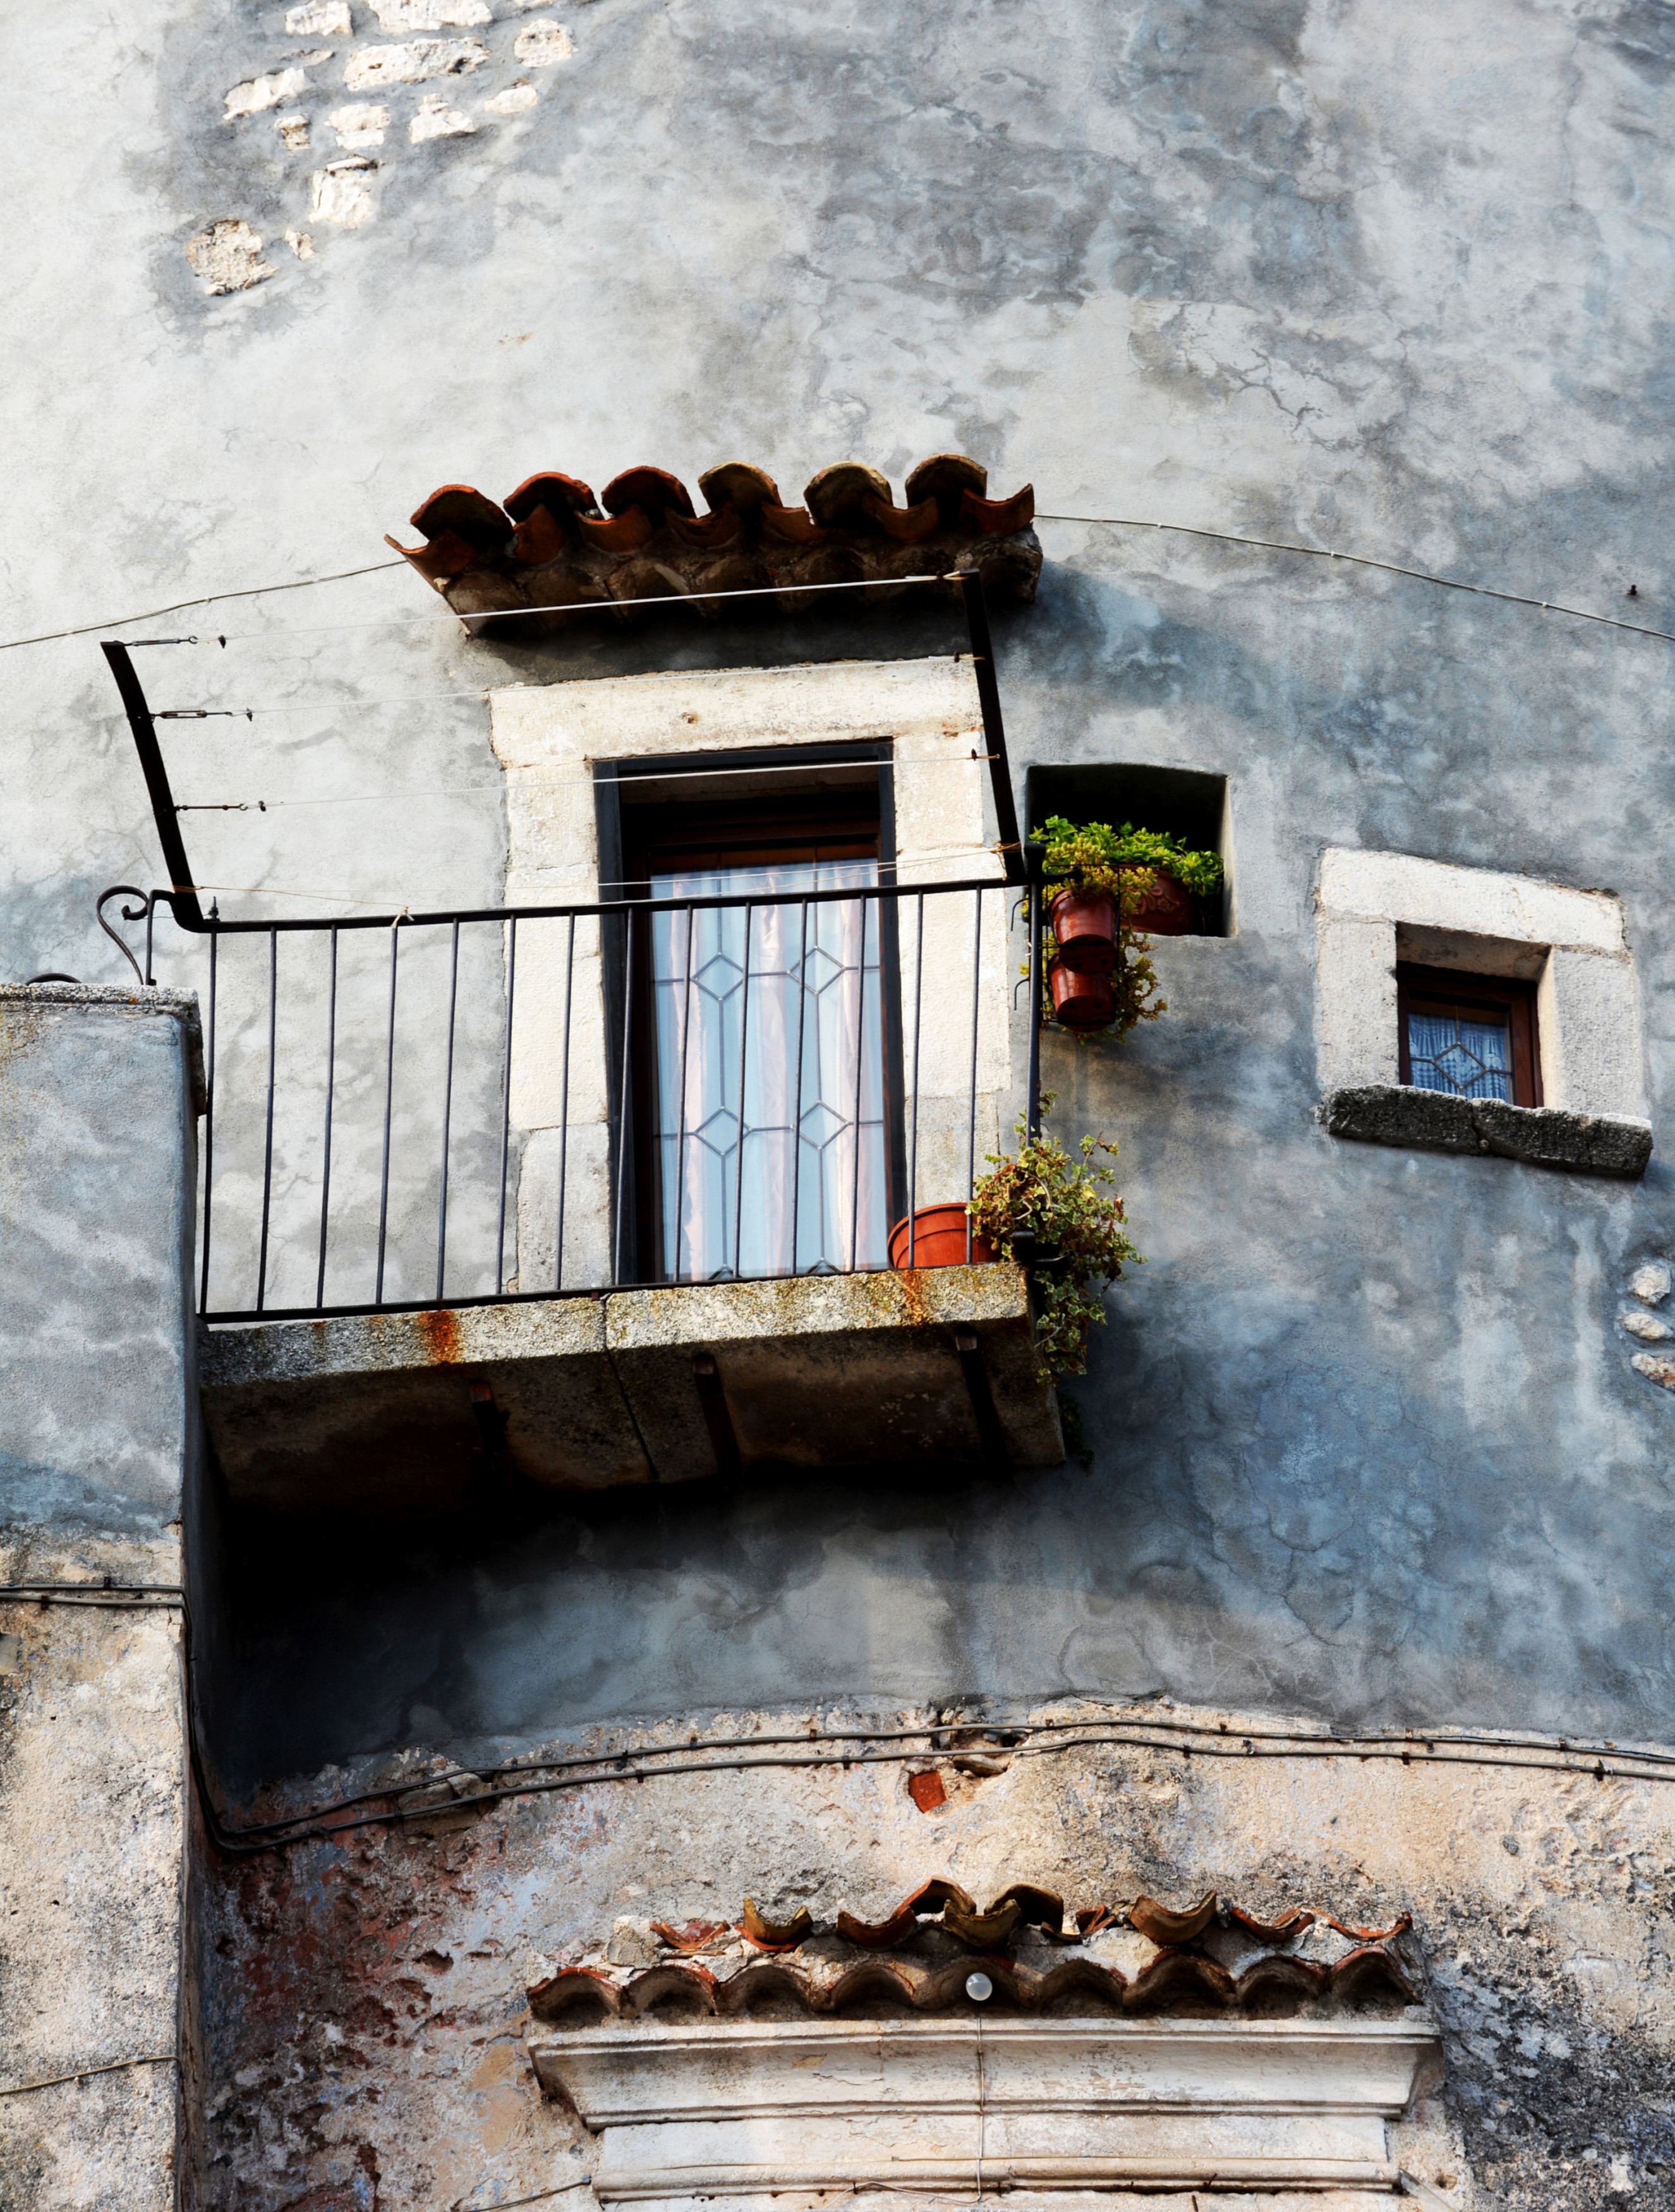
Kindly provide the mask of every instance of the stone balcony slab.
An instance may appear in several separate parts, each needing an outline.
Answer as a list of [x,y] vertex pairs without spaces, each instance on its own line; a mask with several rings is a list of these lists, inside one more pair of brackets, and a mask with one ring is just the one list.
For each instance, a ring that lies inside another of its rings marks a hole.
[[687,1285],[427,1311],[206,1328],[200,1347],[201,1396],[209,1433],[234,1498],[271,1508],[393,1512],[458,1510],[483,1489],[520,1480],[563,1491],[881,1465],[1058,1465],[1064,1455],[1054,1395],[1038,1375],[1025,1272],[1004,1263],[861,1275]]

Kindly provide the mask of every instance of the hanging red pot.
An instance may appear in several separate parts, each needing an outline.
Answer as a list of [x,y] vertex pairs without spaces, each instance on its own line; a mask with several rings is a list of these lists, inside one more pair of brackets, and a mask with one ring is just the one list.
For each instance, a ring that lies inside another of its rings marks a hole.
[[1051,926],[1059,959],[1071,969],[1101,975],[1108,974],[1116,963],[1119,915],[1117,897],[1106,890],[1071,890],[1061,891],[1051,904]]
[[[912,1218],[912,1255],[909,1258],[909,1221],[905,1218],[892,1227],[888,1242],[891,1267],[899,1270],[968,1264],[967,1234],[970,1218],[964,1204],[932,1206],[917,1210]],[[991,1263],[997,1255],[992,1245],[973,1230],[970,1237],[969,1263]]]
[[1194,896],[1176,878],[1160,867],[1150,870],[1150,881],[1139,883],[1129,895],[1126,921],[1130,928],[1150,935],[1197,934],[1197,902]]
[[1055,1019],[1071,1029],[1089,1029],[1107,1026],[1115,1018],[1115,993],[1108,975],[1073,969],[1059,957],[1048,963],[1047,980]]

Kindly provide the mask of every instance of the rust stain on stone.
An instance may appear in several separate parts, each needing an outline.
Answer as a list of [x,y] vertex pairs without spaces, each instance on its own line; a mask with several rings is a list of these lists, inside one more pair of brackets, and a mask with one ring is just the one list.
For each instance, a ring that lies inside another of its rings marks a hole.
[[432,1364],[448,1364],[457,1361],[459,1356],[458,1315],[451,1310],[437,1309],[418,1314],[416,1317],[416,1326]]
[[895,1271],[895,1279],[901,1285],[910,1322],[914,1326],[929,1327],[934,1319],[925,1298],[920,1270],[917,1268],[904,1268]]

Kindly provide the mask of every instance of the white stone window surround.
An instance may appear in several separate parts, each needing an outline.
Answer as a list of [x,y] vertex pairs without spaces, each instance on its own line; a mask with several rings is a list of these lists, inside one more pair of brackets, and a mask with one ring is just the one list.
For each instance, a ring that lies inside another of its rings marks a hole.
[[1548,881],[1398,854],[1333,847],[1322,854],[1317,885],[1317,1039],[1319,1079],[1322,1091],[1400,1082],[1395,969],[1398,960],[1535,980],[1538,1040],[1544,1105],[1575,1113],[1645,1121],[1648,1115],[1638,991],[1621,902],[1611,893],[1570,889]]
[[923,2205],[969,2208],[974,2195],[1017,2191],[1021,2201],[1129,2202],[1132,2194],[1239,2190],[1241,2203],[1278,2201],[1369,2212],[1403,2185],[1389,2134],[1441,2059],[1436,2024],[1417,2008],[1394,2017],[1217,2021],[977,2018],[603,2027],[566,2033],[533,2026],[527,2047],[543,2089],[567,2098],[601,2143],[592,2187],[596,2201],[693,2212],[698,2202],[804,2208],[831,2200],[889,2203],[907,2191]]
[[[995,841],[980,699],[969,654],[895,661],[849,661],[767,669],[660,672],[491,691],[491,741],[506,777],[508,824],[507,905],[588,904],[618,895],[601,886],[594,763],[607,761],[888,741],[891,744],[896,881],[906,884],[1004,878]],[[560,1147],[564,921],[520,927],[510,1105],[511,1130],[522,1145],[515,1204],[517,1285],[544,1288],[555,1279]],[[565,1167],[563,1280],[566,1287],[602,1286],[611,1279],[611,1200],[605,1009],[597,924],[578,922],[571,1019]],[[966,1196],[970,993],[925,994],[919,1062],[917,1203]],[[986,895],[978,1043],[977,1166],[999,1148],[1001,1109],[1012,1085],[1010,968],[1004,900]],[[926,914],[925,964],[970,977],[972,919],[933,908]],[[903,914],[904,1028],[911,1005],[913,931]]]

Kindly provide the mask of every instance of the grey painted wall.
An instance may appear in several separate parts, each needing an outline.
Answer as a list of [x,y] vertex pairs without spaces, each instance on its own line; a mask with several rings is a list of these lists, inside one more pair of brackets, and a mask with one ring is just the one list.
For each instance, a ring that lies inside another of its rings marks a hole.
[[[1132,516],[1344,548],[1675,629],[1667,558],[1670,11],[1651,4],[954,4],[824,10],[598,0],[555,9],[575,53],[551,69],[517,63],[507,0],[481,70],[393,91],[366,224],[341,231],[307,214],[349,56],[385,39],[355,0],[355,39],[286,37],[281,6],[68,9],[3,27],[10,76],[46,113],[11,296],[39,304],[15,393],[32,434],[16,464],[12,635],[379,559],[380,534],[443,480],[503,493],[538,465],[604,479],[641,459],[684,472],[742,453],[794,486],[851,452],[893,472],[941,446],[979,453],[1001,493],[1029,477],[1050,515]],[[1617,890],[1629,912],[1659,1134],[1667,1098],[1668,645],[1427,585],[1202,538],[1049,520],[1041,599],[1000,629],[1007,712],[1018,763],[1108,758],[1190,764],[1230,777],[1240,936],[1167,949],[1168,1018],[1124,1048],[1054,1059],[1062,1123],[1115,1133],[1144,1269],[1121,1289],[1081,1396],[1093,1468],[931,1497],[907,1482],[563,1513],[545,1528],[357,1540],[235,1534],[247,1668],[226,1755],[252,1776],[398,1742],[550,1734],[586,1716],[798,1698],[1163,1691],[1350,1717],[1433,1717],[1666,1735],[1670,1398],[1631,1373],[1614,1318],[1629,1267],[1675,1245],[1666,1167],[1635,1188],[1332,1144],[1314,1123],[1311,890],[1324,844],[1372,845]],[[505,847],[484,710],[471,698],[350,712],[349,703],[719,657],[816,657],[848,630],[528,652],[464,642],[449,624],[254,639],[237,634],[431,611],[400,572],[214,610],[233,641],[149,656],[155,696],[287,710],[170,729],[182,795],[311,802],[186,818],[203,880],[438,903],[494,897]],[[157,872],[140,787],[98,659],[85,639],[9,655],[11,786],[4,963],[114,976],[88,909],[103,883]],[[249,221],[274,275],[209,299],[184,250],[206,224]],[[223,94],[303,47],[324,92],[229,124]],[[480,127],[412,145],[404,126],[431,93]],[[306,112],[313,150],[287,154],[274,116]],[[522,76],[540,99],[511,118],[485,104]],[[881,626],[858,649],[924,651],[919,635]],[[161,973],[203,981],[165,929]]]
[[179,1522],[196,1428],[191,1381],[194,1062],[197,1056],[196,1007],[170,994],[46,986],[29,992],[0,987],[0,1526],[9,1532],[155,1537]]

